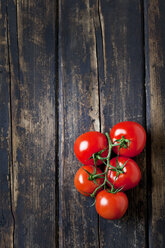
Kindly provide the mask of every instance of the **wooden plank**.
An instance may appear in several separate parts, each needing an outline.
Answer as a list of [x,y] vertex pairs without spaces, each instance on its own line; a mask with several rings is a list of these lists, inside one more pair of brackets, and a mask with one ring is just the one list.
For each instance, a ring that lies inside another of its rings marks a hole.
[[10,185],[11,184],[10,177],[10,171],[11,149],[11,143],[10,120],[10,77],[9,70],[8,49],[7,28],[7,24],[6,1],[0,1],[0,24],[1,22],[0,29],[0,55],[1,53],[0,60],[0,247],[4,247],[9,248],[13,247],[13,239],[14,221],[14,217],[12,211],[12,207]]
[[145,40],[146,62],[146,81],[147,103],[147,124],[149,131],[150,136],[149,143],[149,148],[150,154],[148,154],[150,159],[150,169],[151,181],[149,191],[149,211],[149,247],[155,247],[160,248],[165,247],[165,228],[164,230],[165,222],[165,179],[164,181],[165,175],[165,142],[164,138],[165,134],[165,86],[164,82],[165,78],[165,30],[164,24],[165,18],[165,2],[162,0],[145,0],[145,33],[146,35]]
[[97,61],[96,52],[96,42],[94,26],[89,0],[71,1],[73,0],[63,0],[60,5],[60,13],[59,28],[60,26],[59,47],[60,71],[59,75],[60,85],[60,105],[59,109],[60,113],[59,140],[60,147],[59,154],[60,167],[59,182],[60,201],[59,204],[59,247],[68,248],[68,247],[79,248],[99,247],[98,234],[98,218],[94,207],[90,209],[91,200],[79,194],[74,187],[74,176],[76,172],[81,165],[76,158],[73,151],[74,142],[79,135],[90,130],[99,130],[100,126],[99,121],[99,109],[98,86]]
[[[137,0],[129,1],[116,0],[112,1],[104,0],[106,1],[99,1],[98,8],[99,15],[96,22],[97,27],[96,30],[102,30],[97,32],[98,42],[103,45],[97,45],[98,49],[100,96],[101,120],[101,129],[103,132],[108,131],[115,124],[121,121],[129,120],[138,122],[145,127],[145,111],[144,76],[143,47],[142,8],[141,1]],[[100,247],[112,248],[116,247],[120,248],[135,247],[146,247],[146,198],[146,173],[145,152],[144,152],[135,159],[139,165],[142,173],[142,179],[139,186],[132,190],[126,192],[129,200],[129,205],[127,213],[121,220],[109,221],[100,218],[100,224],[99,228],[100,236]]]
[[58,223],[58,216],[56,216],[56,188],[55,181],[57,164],[55,150],[57,140],[56,137],[56,101],[55,97],[56,91],[56,83],[55,72],[56,68],[55,59],[56,42],[55,37],[56,29],[55,25],[56,19],[56,10],[55,1],[48,0],[46,1],[8,1],[8,13],[10,41],[11,81],[12,80],[12,124],[13,134],[13,168],[14,172],[12,188],[13,194],[15,222],[14,243],[14,247],[37,247],[56,247],[56,223]]

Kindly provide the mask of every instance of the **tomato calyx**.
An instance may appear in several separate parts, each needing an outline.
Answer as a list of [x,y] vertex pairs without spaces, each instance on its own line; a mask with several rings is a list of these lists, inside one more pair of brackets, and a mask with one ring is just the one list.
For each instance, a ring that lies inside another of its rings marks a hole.
[[106,148],[99,151],[100,152],[93,153],[93,155],[87,160],[93,159],[95,167],[96,165],[97,167],[97,161],[98,159],[102,161],[104,161],[106,158],[101,157],[101,154],[109,148],[107,146]]
[[[114,141],[113,148],[115,146],[119,146],[118,152],[121,148],[125,148],[125,149],[129,148],[129,146],[131,142],[128,138],[127,140],[123,135],[121,138],[122,139],[118,139]],[[117,143],[117,144],[114,143],[118,142]]]
[[93,173],[91,173],[84,168],[81,168],[85,171],[87,171],[85,172],[89,175],[88,178],[89,181],[94,181],[94,183],[98,185],[98,182],[97,184],[96,179],[101,178],[105,178],[102,176],[106,173],[105,172],[97,174],[96,171],[96,167],[94,167],[94,169]]
[[[124,187],[125,186],[121,187],[117,189],[112,189],[114,190],[107,188],[106,187],[106,191],[109,193],[115,194],[121,191],[122,191],[122,190]],[[108,180],[108,182],[109,182],[109,181]]]
[[116,161],[116,165],[115,169],[112,169],[110,168],[111,171],[116,171],[116,176],[115,181],[117,178],[120,174],[124,174],[125,173],[124,170],[123,170],[129,159],[121,166],[119,164],[118,157],[117,155]]

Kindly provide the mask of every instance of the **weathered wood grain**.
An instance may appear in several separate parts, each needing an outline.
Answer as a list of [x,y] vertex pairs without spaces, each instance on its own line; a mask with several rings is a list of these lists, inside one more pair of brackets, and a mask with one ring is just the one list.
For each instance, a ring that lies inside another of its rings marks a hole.
[[[142,14],[143,16],[141,1],[137,0],[131,1],[123,0],[107,1],[99,1],[98,6],[99,19],[97,22],[97,30],[100,29],[101,31],[97,33],[98,39],[98,43],[101,42],[102,46],[98,45],[98,53],[100,96],[101,130],[104,132],[107,131],[115,124],[121,121],[129,120],[138,122],[145,127],[145,99],[144,76],[143,45],[143,31]],[[100,247],[108,247],[112,248],[116,247],[120,248],[135,247],[146,247],[146,175],[145,151],[136,158],[134,158],[139,165],[142,173],[142,179],[139,186],[132,190],[126,192],[129,200],[129,205],[127,213],[121,220],[109,221],[100,218],[100,225],[99,229],[100,237]]]
[[[69,0],[58,1],[54,0],[39,1],[29,0],[0,0],[0,7],[0,183],[0,248],[21,248],[70,247],[77,248],[81,247],[116,248],[138,247],[161,248],[165,247],[165,207],[164,158],[165,88],[164,84],[165,72],[165,30],[164,26],[165,18],[165,4],[163,0],[81,0],[77,1]],[[82,133],[90,130],[107,131],[116,123],[124,120],[132,120],[140,123],[147,128],[147,143],[146,150],[135,159],[139,165],[142,172],[142,179],[140,185],[127,193],[129,201],[129,207],[127,213],[123,219],[116,221],[108,221],[98,217],[94,207],[90,208],[91,200],[79,194],[74,187],[73,182],[75,173],[81,165],[76,158],[73,152],[74,141]]]
[[155,0],[157,1],[149,0],[145,0],[145,31],[146,37],[145,41],[146,61],[146,86],[148,110],[147,115],[147,123],[150,135],[150,143],[148,148],[151,154],[149,154],[151,163],[150,166],[151,174],[151,182],[149,191],[151,194],[149,196],[149,247],[153,248],[155,247],[160,248],[165,247],[165,179],[165,138],[165,82],[164,84],[165,76],[165,29],[164,25],[165,19],[165,2],[162,0]]
[[13,217],[12,210],[10,179],[10,173],[11,151],[11,141],[10,118],[10,76],[9,71],[8,48],[8,40],[7,23],[6,2],[4,1],[0,1],[0,247],[5,248],[13,248],[13,239],[14,221]]
[[46,1],[25,1],[8,1],[8,12],[10,47],[11,75],[12,90],[11,88],[12,111],[13,149],[13,168],[12,193],[14,205],[13,208],[15,218],[14,247],[39,248],[52,247],[56,247],[56,234],[55,226],[58,221],[58,216],[56,216],[56,190],[55,183],[57,164],[55,150],[57,140],[56,135],[56,81],[55,75],[56,71],[55,57],[56,43],[55,35],[56,31],[55,22],[56,24],[56,10],[55,1],[48,0]]
[[97,69],[96,47],[95,30],[89,0],[81,1],[63,0],[60,6],[60,19],[59,23],[60,31],[59,47],[60,71],[59,77],[60,83],[60,102],[59,109],[60,113],[59,140],[60,148],[59,159],[60,163],[59,186],[60,197],[59,206],[59,247],[72,247],[76,248],[81,247],[85,248],[94,247],[99,247],[98,234],[98,217],[95,209],[90,207],[92,201],[88,198],[79,194],[74,186],[74,176],[76,172],[81,165],[76,158],[73,151],[74,142],[79,135],[87,131],[100,129],[99,118],[98,78]]

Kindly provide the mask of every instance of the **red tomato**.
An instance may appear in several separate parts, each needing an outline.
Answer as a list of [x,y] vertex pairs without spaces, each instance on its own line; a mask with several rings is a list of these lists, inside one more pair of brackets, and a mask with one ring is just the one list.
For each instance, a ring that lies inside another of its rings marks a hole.
[[112,220],[113,219],[118,219],[122,217],[125,213],[128,207],[128,199],[125,193],[121,192],[115,193],[110,193],[105,190],[103,190],[99,192],[96,197],[96,201],[95,204],[96,210],[100,216],[106,219]]
[[93,193],[94,190],[100,185],[104,182],[104,178],[98,178],[96,179],[96,183],[93,181],[88,180],[89,174],[84,170],[86,170],[92,174],[93,174],[95,168],[96,170],[96,174],[99,174],[103,172],[98,168],[93,167],[95,166],[89,165],[85,165],[87,166],[82,166],[77,172],[74,179],[74,183],[77,190],[82,194],[88,196]]
[[[135,122],[131,121],[124,121],[126,122],[121,122],[117,124],[111,129],[110,134],[111,141],[114,142],[117,140],[122,138],[123,135],[125,137],[123,138],[130,140],[130,144],[128,144],[128,148],[124,148],[124,147],[120,149],[119,154],[120,155],[129,157],[133,157],[141,153],[144,148],[146,141],[146,133],[143,127],[139,124]],[[115,146],[117,147],[113,147],[113,150],[117,155],[119,146]]]
[[[125,164],[124,168],[123,169],[123,174],[120,173],[116,179],[116,174],[118,174],[114,171],[108,170],[107,177],[108,179],[114,186],[116,188],[124,187],[123,190],[127,190],[132,188],[136,186],[139,182],[141,178],[141,173],[139,168],[137,164],[134,160],[125,157],[119,156],[118,159],[119,166],[121,167]],[[114,167],[117,167],[117,157],[110,160],[110,164]]]
[[[94,163],[93,159],[88,159],[94,154],[92,153],[96,153],[106,148],[108,148],[108,143],[107,139],[105,135],[99,132],[95,131],[90,131],[92,132],[88,132],[81,135],[76,139],[74,146],[74,151],[76,156],[80,162],[86,165],[94,165]],[[101,154],[102,157],[106,157],[108,153],[108,149]],[[97,161],[97,165],[102,164],[102,162],[103,161],[99,160]]]

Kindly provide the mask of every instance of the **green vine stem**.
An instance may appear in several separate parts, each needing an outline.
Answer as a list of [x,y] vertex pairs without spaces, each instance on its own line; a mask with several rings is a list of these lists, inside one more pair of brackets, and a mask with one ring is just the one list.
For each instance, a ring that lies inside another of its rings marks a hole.
[[[119,146],[119,151],[122,147],[127,148],[128,146],[129,143],[130,145],[130,140],[124,138],[124,135],[120,140],[116,140],[113,144],[111,141],[110,137],[108,133],[105,133],[106,136],[108,141],[108,148],[109,148],[107,157],[101,157],[101,153],[106,150],[105,149],[97,153],[93,154],[92,158],[93,158],[95,166],[96,166],[97,162],[98,159],[102,161],[106,166],[106,168],[105,172],[98,174],[97,175],[95,171],[93,174],[90,174],[88,179],[90,180],[94,180],[94,183],[96,178],[101,178],[101,176],[105,175],[104,180],[104,182],[94,190],[94,192],[89,196],[94,197],[95,197],[96,192],[103,187],[106,188],[107,182],[111,187],[111,189],[106,189],[109,191],[107,192],[116,193],[122,190],[122,188],[116,189],[115,191],[114,185],[107,179],[108,170],[111,170],[116,171],[117,175],[115,180],[116,180],[120,173],[124,173],[123,170],[124,167],[126,163],[121,167],[119,167],[118,160],[117,158],[117,167],[110,165],[110,160],[112,149],[113,147],[118,146]],[[117,144],[114,143],[118,142],[117,143]]]

